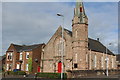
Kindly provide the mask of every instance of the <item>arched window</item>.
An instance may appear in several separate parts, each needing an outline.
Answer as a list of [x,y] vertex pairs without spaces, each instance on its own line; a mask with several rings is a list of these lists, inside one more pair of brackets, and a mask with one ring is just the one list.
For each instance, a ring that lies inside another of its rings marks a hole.
[[97,65],[97,57],[95,53],[94,60],[94,66],[96,69]]
[[101,67],[103,68],[104,67],[103,60],[103,55],[101,58]]
[[[55,55],[57,56],[61,56],[61,54],[65,55],[65,40],[64,40],[61,38],[60,38],[56,41],[55,50]],[[63,53],[62,54],[62,52],[63,52]]]
[[86,62],[88,62],[88,54],[86,52]]
[[78,35],[78,31],[76,29],[75,33],[75,37],[76,39]]
[[75,55],[75,60],[77,64],[78,55],[77,52]]
[[114,59],[112,57],[112,68],[114,68]]

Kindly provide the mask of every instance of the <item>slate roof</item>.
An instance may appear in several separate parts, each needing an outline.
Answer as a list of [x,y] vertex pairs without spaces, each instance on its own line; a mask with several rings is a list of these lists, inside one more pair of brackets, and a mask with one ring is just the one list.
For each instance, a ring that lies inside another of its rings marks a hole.
[[2,56],[0,56],[0,62],[2,60]]
[[64,32],[65,30],[72,38],[72,32],[64,28]]
[[0,61],[6,58],[6,56],[4,55],[2,56],[0,56]]
[[120,63],[120,54],[118,54],[117,57],[117,61],[119,61]]
[[[92,49],[90,50],[95,51],[106,53],[106,48],[100,41],[89,38],[88,39],[88,49]],[[111,51],[107,48],[107,54],[114,55]]]
[[[88,49],[94,51],[105,53],[106,53],[106,48],[100,41],[89,38],[88,39]],[[66,29],[63,30],[66,31],[72,38],[72,32]],[[113,54],[107,47],[107,54],[114,55],[116,54]]]
[[13,44],[15,48],[17,51],[18,52],[27,51],[31,51],[39,46],[44,45],[42,44],[29,45],[19,45]]

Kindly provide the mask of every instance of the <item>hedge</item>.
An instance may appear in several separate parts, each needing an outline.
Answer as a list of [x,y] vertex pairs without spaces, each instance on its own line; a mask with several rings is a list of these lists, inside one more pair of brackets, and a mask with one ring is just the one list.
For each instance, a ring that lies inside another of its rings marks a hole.
[[[37,73],[37,77],[46,78],[61,78],[61,73]],[[63,78],[66,79],[67,78],[67,74],[65,73],[63,73]]]
[[11,71],[7,71],[7,74],[10,75],[24,75],[27,74],[23,71],[19,71],[15,72]]

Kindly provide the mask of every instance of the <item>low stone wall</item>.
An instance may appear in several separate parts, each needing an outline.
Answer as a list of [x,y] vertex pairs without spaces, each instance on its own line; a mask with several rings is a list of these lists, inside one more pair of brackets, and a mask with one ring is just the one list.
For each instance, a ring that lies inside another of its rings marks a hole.
[[24,75],[5,75],[7,76],[2,76],[2,78],[24,78]]
[[[89,77],[102,75],[106,75],[106,70],[76,70],[70,71],[71,70],[67,71],[67,77],[70,78],[75,78],[86,77],[84,76]],[[113,75],[120,74],[120,70],[109,70],[109,75]]]
[[11,75],[6,73],[2,73],[2,78],[24,78],[26,76],[24,75]]

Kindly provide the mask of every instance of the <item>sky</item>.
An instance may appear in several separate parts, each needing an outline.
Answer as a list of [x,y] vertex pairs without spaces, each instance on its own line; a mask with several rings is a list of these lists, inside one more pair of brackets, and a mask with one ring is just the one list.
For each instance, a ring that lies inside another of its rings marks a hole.
[[118,2],[120,0],[0,0],[0,1],[5,2],[74,2],[78,1],[91,2]]
[[[64,23],[64,27],[69,30],[72,30],[72,22],[75,5],[75,2],[3,2],[2,5],[2,9],[0,9],[0,10],[2,13],[2,28],[0,28],[0,29],[2,32],[2,38],[0,34],[0,39],[2,39],[0,48],[2,48],[2,51],[0,51],[0,55],[4,54],[5,52],[8,48],[11,43],[23,45],[23,44],[28,45],[43,43],[47,43],[48,41],[52,36],[58,28],[61,24],[62,26],[62,18],[57,16],[56,14],[59,13],[63,14],[65,17]],[[117,53],[118,53],[118,3],[116,2],[85,2],[84,4],[86,13],[88,17],[89,21],[88,30],[89,34],[89,37],[95,39],[100,38],[100,42],[107,46],[112,52]],[[112,45],[107,45],[110,43],[112,43]],[[1,7],[1,2],[0,5]]]

